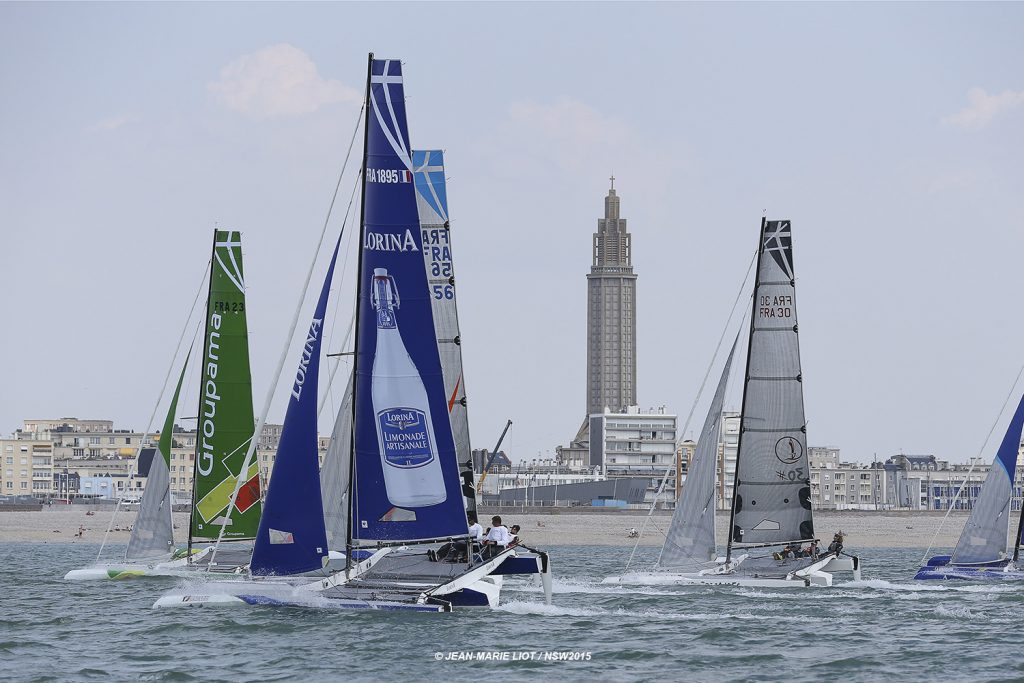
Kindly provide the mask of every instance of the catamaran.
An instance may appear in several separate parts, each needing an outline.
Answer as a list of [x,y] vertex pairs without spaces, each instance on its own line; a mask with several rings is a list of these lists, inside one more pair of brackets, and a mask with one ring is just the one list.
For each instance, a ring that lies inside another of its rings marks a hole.
[[[346,568],[323,579],[291,589],[279,585],[234,587],[230,590],[167,595],[156,606],[212,604],[318,604],[334,607],[449,611],[455,606],[493,606],[498,603],[505,563],[511,573],[541,575],[550,600],[550,565],[545,553],[503,548],[485,556],[474,547],[468,533],[467,508],[452,420],[452,407],[461,401],[458,378],[449,393],[439,351],[439,334],[432,300],[455,298],[453,274],[433,285],[428,280],[428,262],[435,253],[440,261],[450,260],[443,250],[427,253],[421,226],[413,174],[415,168],[407,131],[401,62],[375,59],[370,54],[366,98],[369,113],[364,128],[360,245],[356,299],[356,328],[353,377],[343,405],[350,417],[336,422],[332,447],[347,462],[321,474],[321,489],[339,480],[339,473],[348,473],[347,489],[322,495],[328,538],[334,538],[340,521],[344,527]],[[275,530],[298,546],[298,524]],[[437,278],[445,269],[439,261]],[[457,333],[449,339],[458,346]]]
[[174,546],[171,494],[169,480],[173,426],[179,397],[188,362],[186,357],[148,472],[146,486],[122,561],[107,563],[98,563],[88,567],[69,571],[64,578],[75,581],[105,579],[126,579],[150,574],[156,565],[175,559],[178,553]]
[[[200,568],[236,571],[247,562],[261,513],[260,486],[255,463],[249,468],[236,501],[229,505],[231,494],[237,482],[246,448],[253,436],[253,416],[247,330],[245,294],[240,232],[215,229],[206,310],[199,403],[199,414],[193,482],[193,498],[187,549],[174,549],[169,474],[173,426],[187,361],[182,369],[150,469],[139,512],[122,562],[101,564],[69,572],[64,579],[81,580],[175,574]],[[222,527],[230,545],[221,550],[217,561],[210,566],[210,553]]]
[[1022,396],[996,454],[977,501],[973,508],[952,555],[933,556],[918,571],[915,580],[955,579],[976,581],[991,580],[1024,580],[1024,568],[1018,566],[1021,537],[1024,532],[1024,510],[1022,510],[1012,548],[1008,547],[1008,535],[1012,501],[1014,496],[1014,481],[1024,422],[1024,396]]
[[832,586],[832,571],[849,570],[859,579],[860,559],[843,554],[839,543],[819,552],[813,524],[796,307],[790,221],[762,221],[757,261],[742,404],[741,422],[728,539],[724,558],[717,554],[715,538],[716,468],[723,403],[736,345],[730,351],[710,407],[661,554],[652,570],[629,572],[603,580],[607,584],[708,584],[771,587]]

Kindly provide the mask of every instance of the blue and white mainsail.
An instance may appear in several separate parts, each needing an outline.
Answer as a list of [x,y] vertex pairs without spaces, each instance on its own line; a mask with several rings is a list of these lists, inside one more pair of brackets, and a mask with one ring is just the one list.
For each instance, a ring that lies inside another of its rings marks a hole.
[[319,570],[327,564],[328,550],[320,486],[317,426],[318,380],[321,346],[328,299],[341,237],[336,244],[307,336],[292,386],[285,420],[252,556],[251,571],[254,575],[287,575]]
[[400,542],[467,536],[468,528],[460,486],[458,465],[447,404],[420,233],[400,61],[371,59],[370,65],[363,191],[363,217],[358,285],[354,405],[354,486],[350,526],[353,544]]
[[461,335],[458,318],[455,274],[451,240],[451,227],[449,219],[443,150],[413,151],[414,174],[424,259],[427,275],[449,412],[462,481],[462,489],[467,512],[476,512],[476,497],[467,407],[467,396],[462,357]]
[[1024,421],[1024,396],[1022,396],[998,450],[992,466],[986,478],[980,495],[965,526],[950,560],[950,564],[976,564],[999,561],[1006,557],[1008,528],[1014,480]]

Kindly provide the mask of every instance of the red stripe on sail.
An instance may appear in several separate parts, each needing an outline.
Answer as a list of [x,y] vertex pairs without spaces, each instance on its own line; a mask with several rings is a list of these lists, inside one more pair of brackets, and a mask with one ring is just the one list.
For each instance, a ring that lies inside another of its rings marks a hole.
[[451,396],[448,403],[448,408],[449,412],[451,412],[455,403],[458,390],[461,383],[461,373]]
[[236,499],[235,506],[238,511],[242,513],[246,512],[250,507],[260,500],[260,494],[259,479],[258,474],[243,485],[239,490]]

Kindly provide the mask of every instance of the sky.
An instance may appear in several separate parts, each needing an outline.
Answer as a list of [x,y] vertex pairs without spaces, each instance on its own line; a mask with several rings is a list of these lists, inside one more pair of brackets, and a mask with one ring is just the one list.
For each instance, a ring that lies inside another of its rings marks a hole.
[[[630,229],[638,284],[638,401],[680,414],[680,433],[755,249],[761,217],[792,220],[809,445],[839,446],[844,460],[869,461],[905,451],[961,461],[992,454],[1023,385],[1011,388],[1024,361],[1024,323],[1016,296],[1024,289],[1024,69],[1024,4],[1018,3],[574,3],[173,3],[0,3],[0,432],[7,434],[28,418],[109,418],[122,428],[145,429],[199,288],[215,225],[243,231],[254,397],[257,413],[265,401],[354,129],[365,82],[366,54],[403,59],[411,144],[444,151],[473,446],[491,448],[507,418],[515,422],[504,447],[515,460],[545,457],[574,436],[585,412],[586,272],[611,173]],[[339,350],[352,311],[352,248],[336,284],[328,347]],[[357,149],[343,179],[326,238],[336,239],[359,161]],[[321,253],[298,328],[304,328],[327,263]],[[340,371],[319,425],[327,433],[343,388]],[[274,395],[269,421],[283,420],[287,378]],[[709,395],[703,395],[687,432],[698,431]],[[290,345],[284,375],[293,373],[301,341]],[[184,396],[196,396],[196,378],[189,377]],[[193,398],[183,401],[182,414],[195,415]]]

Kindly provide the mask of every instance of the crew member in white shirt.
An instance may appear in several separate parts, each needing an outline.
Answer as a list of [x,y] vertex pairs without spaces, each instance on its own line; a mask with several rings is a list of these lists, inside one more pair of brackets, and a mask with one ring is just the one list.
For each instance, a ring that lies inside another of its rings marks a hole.
[[507,527],[503,526],[500,515],[492,517],[492,525],[488,531],[483,542],[486,557],[492,557],[503,551],[508,544],[512,541],[512,537]]
[[468,513],[468,519],[470,523],[469,529],[469,533],[471,540],[478,543],[482,541],[484,536],[484,532],[483,528],[479,523],[474,513]]

